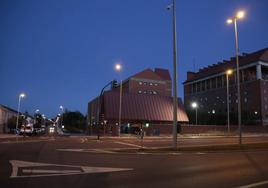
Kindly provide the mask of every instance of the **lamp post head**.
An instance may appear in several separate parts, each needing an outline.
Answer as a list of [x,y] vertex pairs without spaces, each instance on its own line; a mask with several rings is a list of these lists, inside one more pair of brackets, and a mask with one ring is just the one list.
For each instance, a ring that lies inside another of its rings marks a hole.
[[121,64],[117,63],[115,66],[115,69],[118,71],[120,71],[122,68]]
[[228,18],[226,22],[228,23],[226,24],[231,24],[235,21],[233,20],[239,19],[243,19],[245,16],[245,11],[238,11],[234,17],[229,19]]
[[229,24],[233,23],[233,20],[231,19],[227,19],[226,23],[227,21],[227,24]]
[[230,69],[226,71],[227,76],[228,75],[231,75],[233,71]]
[[61,104],[59,108],[62,110],[63,110],[63,106]]
[[22,98],[26,97],[25,93],[22,93],[18,96],[21,98]]
[[236,18],[239,19],[243,19],[245,16],[245,12],[243,11],[238,11],[236,15]]
[[191,104],[192,108],[196,109],[198,106],[199,105],[195,102],[194,102]]

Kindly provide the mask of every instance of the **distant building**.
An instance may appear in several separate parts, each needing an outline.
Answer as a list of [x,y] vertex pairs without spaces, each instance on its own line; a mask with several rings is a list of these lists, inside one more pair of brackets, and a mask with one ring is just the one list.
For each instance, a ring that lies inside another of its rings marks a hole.
[[[171,95],[172,84],[169,71],[165,69],[154,69],[156,70],[147,69],[134,75],[123,81],[122,107],[121,126],[121,133],[128,133],[138,131],[141,127],[149,134],[170,133],[172,132],[173,110],[173,99]],[[101,97],[98,97],[88,103],[88,119],[91,130],[96,131],[98,122],[98,111],[100,111],[100,124],[101,133],[116,135],[118,134],[119,106],[119,85],[117,87],[105,92]],[[186,114],[181,100],[179,98],[178,103],[178,114],[177,112],[178,123],[188,123],[188,118]]]
[[3,105],[0,105],[0,133],[10,132],[9,131],[9,130],[7,126],[8,120],[14,116],[17,117],[17,111]]
[[[231,68],[234,72],[229,77],[229,99],[231,124],[237,124],[237,100],[236,63],[235,58],[231,58],[230,60],[225,60],[222,62],[217,63],[201,69],[197,72],[187,72],[187,79],[184,83],[184,100],[186,111],[190,117],[191,123],[195,123],[195,112],[191,105],[192,102],[198,102],[198,124],[227,124],[227,102],[226,71]],[[243,53],[239,58],[240,66],[241,97],[242,123],[250,125],[255,124],[264,125],[268,125],[268,48],[267,48],[248,54]]]
[[141,94],[145,94],[171,96],[172,88],[171,78],[168,70],[156,68],[154,71],[150,69],[146,69],[134,75],[123,81],[123,86],[124,92],[131,93]]

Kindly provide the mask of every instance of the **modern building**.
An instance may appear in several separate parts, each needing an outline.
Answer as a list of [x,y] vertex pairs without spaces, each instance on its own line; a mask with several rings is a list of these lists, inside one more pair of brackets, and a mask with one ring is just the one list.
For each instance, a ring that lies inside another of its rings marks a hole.
[[0,133],[10,132],[9,131],[7,124],[9,119],[13,117],[17,117],[17,111],[10,108],[6,106],[2,105],[0,105]]
[[[227,124],[227,70],[232,70],[232,74],[228,75],[229,91],[230,120],[233,125],[237,124],[237,98],[236,65],[236,61],[234,57],[229,60],[225,60],[222,62],[217,63],[201,69],[197,72],[187,72],[187,79],[184,83],[184,100],[185,108],[190,118],[191,123],[195,123],[196,110],[192,108],[192,103],[197,102],[197,114],[198,124]],[[241,98],[242,124],[246,125],[268,125],[268,48],[266,48],[249,54],[243,53],[239,58],[240,68]]]
[[[147,69],[134,75],[123,81],[122,98],[121,133],[128,133],[138,131],[142,128],[146,131],[147,134],[172,133],[173,109],[173,99],[171,95],[172,84],[169,71],[165,69],[154,69],[156,70]],[[119,109],[119,98],[120,96],[119,85],[106,92],[101,96],[96,98],[88,103],[88,121],[91,131],[94,132],[99,131],[104,134],[118,135]],[[177,116],[179,124],[188,123],[188,118],[186,114],[181,100],[179,98],[178,103],[178,111]],[[99,121],[100,126],[97,125]]]

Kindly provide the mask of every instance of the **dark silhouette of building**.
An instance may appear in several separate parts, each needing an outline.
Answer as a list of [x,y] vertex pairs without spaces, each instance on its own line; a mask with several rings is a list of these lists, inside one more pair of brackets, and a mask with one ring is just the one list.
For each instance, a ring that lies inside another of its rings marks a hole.
[[[190,106],[195,101],[198,105],[197,114],[198,112],[198,124],[227,124],[227,82],[226,71],[230,69],[233,73],[229,77],[229,93],[230,115],[231,124],[237,124],[237,96],[236,73],[236,61],[234,57],[229,60],[225,60],[222,62],[217,63],[201,69],[197,72],[187,72],[187,79],[184,83],[184,102],[187,113],[189,115],[191,124],[195,122],[195,110]],[[268,125],[268,48],[267,48],[248,54],[244,53],[239,56],[240,68],[241,96],[242,122],[243,124],[254,125],[252,124],[264,125]]]

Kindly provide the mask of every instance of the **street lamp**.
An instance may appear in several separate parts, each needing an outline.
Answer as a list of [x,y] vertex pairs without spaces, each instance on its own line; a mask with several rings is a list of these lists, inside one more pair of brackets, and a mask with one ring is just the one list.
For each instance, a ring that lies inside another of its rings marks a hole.
[[194,102],[191,104],[193,109],[195,109],[195,122],[197,126],[197,112],[198,104],[195,102]]
[[240,87],[240,83],[239,66],[239,54],[238,39],[237,22],[238,19],[243,19],[245,16],[245,12],[243,11],[238,11],[236,15],[232,18],[227,20],[227,23],[230,24],[234,23],[235,38],[236,56],[236,68],[237,86],[237,91],[238,109],[238,120],[239,138],[239,143],[241,146],[242,142],[242,136],[241,119],[241,104]]
[[226,83],[227,97],[226,99],[227,103],[227,122],[228,132],[230,132],[230,121],[229,106],[229,75],[231,75],[233,71],[230,69],[226,71]]
[[64,109],[62,105],[59,106],[61,107],[59,107],[62,112],[62,117],[60,123],[61,128],[62,127],[63,119],[63,115]]
[[[120,137],[121,120],[122,106],[122,80],[120,76],[120,89],[119,104],[119,114],[118,129],[118,136]],[[121,64],[116,64],[115,67],[116,71],[120,72],[122,68]]]
[[175,150],[177,147],[177,109],[178,105],[177,98],[177,44],[176,19],[176,7],[175,0],[173,0],[172,4],[171,4],[166,8],[169,10],[173,9],[172,10],[173,26],[173,146]]
[[17,119],[16,126],[16,132],[18,128],[19,119],[20,107],[21,99],[27,96],[23,93],[22,92],[19,96],[18,105]]

